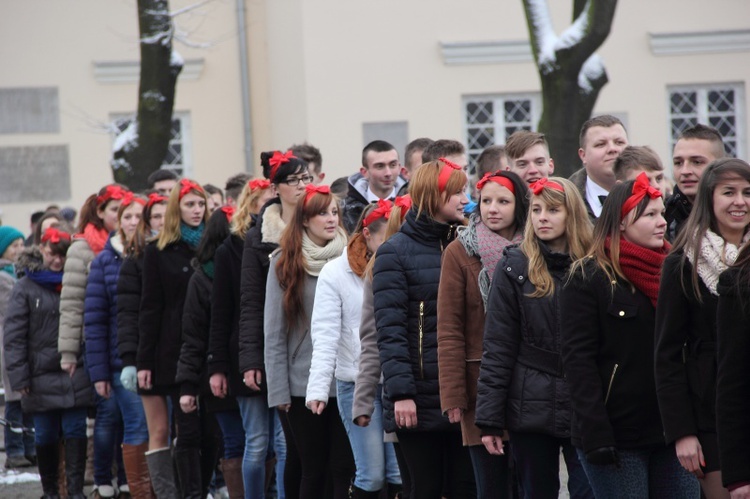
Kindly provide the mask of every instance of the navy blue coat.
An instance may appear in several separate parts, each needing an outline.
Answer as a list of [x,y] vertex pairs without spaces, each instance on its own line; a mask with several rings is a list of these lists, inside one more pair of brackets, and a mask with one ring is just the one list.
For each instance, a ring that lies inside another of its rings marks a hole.
[[118,348],[123,366],[135,366],[139,339],[139,317],[142,285],[143,255],[139,257],[129,257],[124,259],[120,271],[117,287],[117,314]]
[[449,423],[448,418],[442,414],[439,393],[437,338],[437,298],[441,267],[442,250],[454,239],[455,227],[437,222],[425,216],[417,218],[415,211],[411,209],[401,230],[379,248],[375,262],[373,279],[374,307],[380,357],[384,379],[383,406],[385,431],[392,432],[397,429],[394,419],[394,402],[413,398],[417,406],[418,431],[460,430],[459,425]]
[[85,360],[91,382],[110,381],[113,373],[121,370],[123,365],[118,353],[117,336],[117,284],[123,259],[120,238],[116,235],[110,237],[104,248],[92,261],[86,288],[84,307]]

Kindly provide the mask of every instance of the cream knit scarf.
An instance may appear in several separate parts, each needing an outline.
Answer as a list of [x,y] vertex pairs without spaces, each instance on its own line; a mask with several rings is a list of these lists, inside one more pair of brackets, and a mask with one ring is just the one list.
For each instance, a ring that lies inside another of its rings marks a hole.
[[314,276],[318,276],[324,265],[331,260],[340,256],[347,244],[348,236],[343,228],[338,227],[335,238],[322,247],[314,243],[308,236],[306,231],[303,232],[302,247],[302,251],[306,261],[306,270],[309,275]]
[[[706,286],[713,295],[718,296],[717,287],[720,274],[734,263],[739,253],[739,248],[731,243],[727,243],[723,238],[710,230],[708,230],[701,241],[701,245],[697,265],[697,273]],[[688,251],[687,256],[691,264],[696,267],[693,251]],[[742,245],[747,241],[750,236],[750,231],[742,238]]]

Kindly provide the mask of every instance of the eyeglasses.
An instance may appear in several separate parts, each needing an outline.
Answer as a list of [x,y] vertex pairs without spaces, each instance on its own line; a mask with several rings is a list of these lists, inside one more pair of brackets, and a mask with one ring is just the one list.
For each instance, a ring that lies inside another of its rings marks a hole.
[[304,185],[309,184],[313,181],[313,177],[309,175],[299,177],[292,177],[285,180],[282,182],[289,186],[298,186],[301,181]]

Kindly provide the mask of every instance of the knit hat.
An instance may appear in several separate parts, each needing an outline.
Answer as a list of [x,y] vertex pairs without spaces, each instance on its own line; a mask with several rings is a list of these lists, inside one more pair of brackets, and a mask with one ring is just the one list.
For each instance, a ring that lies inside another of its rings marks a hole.
[[12,227],[8,226],[0,226],[0,256],[2,256],[10,245],[17,239],[24,239],[24,235],[18,230]]

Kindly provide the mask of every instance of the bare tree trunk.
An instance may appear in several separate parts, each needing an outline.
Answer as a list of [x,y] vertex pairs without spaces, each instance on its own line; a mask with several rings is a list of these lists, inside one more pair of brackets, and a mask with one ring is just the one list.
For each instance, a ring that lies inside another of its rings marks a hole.
[[555,164],[555,174],[567,177],[581,166],[578,154],[578,137],[581,126],[590,117],[600,91],[608,81],[606,71],[599,57],[594,53],[606,39],[610,32],[617,0],[573,0],[573,24],[558,37],[553,31],[546,0],[523,0],[533,53],[537,64],[542,87],[543,111],[537,129],[546,135]]
[[115,181],[126,185],[136,191],[146,189],[148,175],[160,168],[165,158],[170,137],[177,78],[182,68],[182,59],[171,49],[174,29],[168,0],[138,0],[141,66],[138,100],[138,110],[136,120],[117,138],[112,165]]

